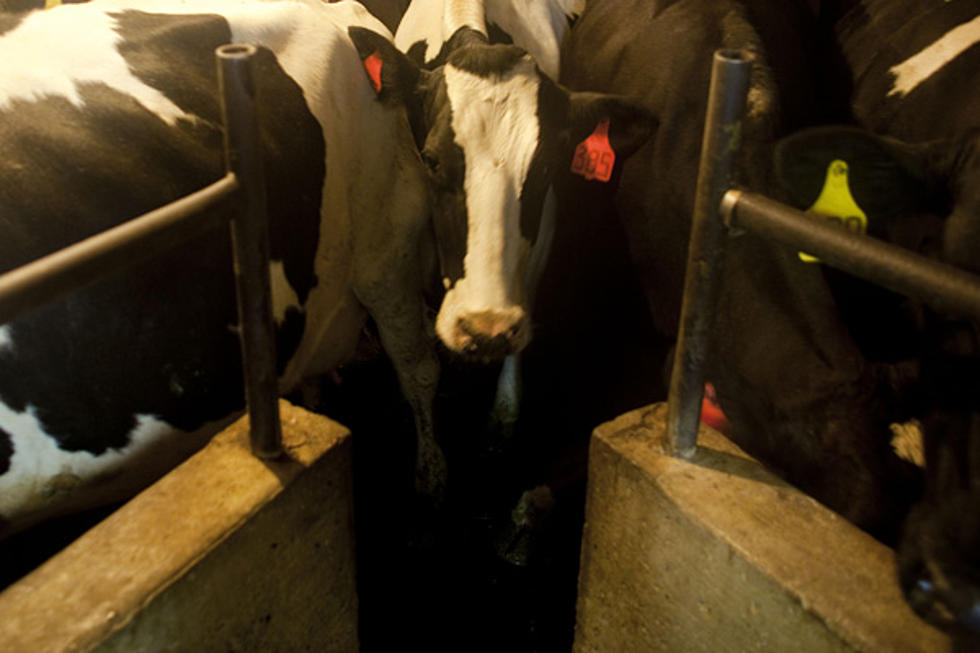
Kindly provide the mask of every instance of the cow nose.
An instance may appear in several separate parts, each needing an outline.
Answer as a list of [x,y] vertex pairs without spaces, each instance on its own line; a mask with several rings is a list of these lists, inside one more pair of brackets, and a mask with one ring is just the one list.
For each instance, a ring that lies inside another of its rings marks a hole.
[[522,349],[526,340],[527,318],[523,310],[507,312],[488,310],[464,314],[457,319],[457,330],[460,335],[464,353],[471,357],[485,359],[501,359]]

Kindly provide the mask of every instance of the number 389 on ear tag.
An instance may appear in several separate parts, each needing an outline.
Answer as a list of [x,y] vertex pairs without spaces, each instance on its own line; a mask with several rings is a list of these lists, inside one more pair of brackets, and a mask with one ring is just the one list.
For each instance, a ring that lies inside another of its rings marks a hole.
[[588,180],[598,180],[605,183],[610,180],[615,160],[615,154],[608,139],[609,119],[604,117],[598,124],[592,134],[577,145],[571,167],[571,172],[581,176]]

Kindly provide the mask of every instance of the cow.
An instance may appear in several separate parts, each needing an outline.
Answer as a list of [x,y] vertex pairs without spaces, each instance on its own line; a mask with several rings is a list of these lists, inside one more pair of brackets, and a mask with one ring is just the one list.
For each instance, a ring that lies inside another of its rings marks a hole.
[[[516,4],[511,0],[417,0],[410,4],[395,34],[395,45],[420,66],[431,70],[445,64],[449,51],[459,46],[453,38],[461,27],[467,25],[484,35],[490,44],[514,44],[524,49],[545,75],[557,80],[559,69],[559,48],[568,26],[581,10],[582,0],[552,0],[532,4],[524,3]],[[509,441],[517,429],[523,390],[523,368],[521,355],[517,353],[506,356],[500,369],[488,428],[483,428],[489,435],[491,449],[498,447],[493,441]],[[540,274],[549,253],[554,215],[554,196],[549,186],[541,212],[541,237],[536,239],[531,261],[523,282],[527,292],[526,305],[533,305]]]
[[[980,104],[975,89],[980,80],[980,6],[975,2],[850,1],[824,22],[834,27],[828,38],[826,97],[836,95],[844,105],[839,117],[852,125],[820,127],[791,136],[777,150],[777,168],[795,203],[803,208],[813,202],[817,178],[835,161],[846,163],[853,197],[866,215],[867,232],[973,273],[980,273]],[[897,551],[900,581],[909,603],[924,618],[977,645],[980,634],[980,341],[980,324],[950,307],[937,308],[915,304],[910,307],[919,336],[911,339],[919,372],[906,392],[908,404],[922,425],[926,471],[925,494],[909,513]]]
[[[346,30],[357,25],[390,40],[386,28],[355,2],[322,3],[317,0],[245,1],[110,0],[0,15],[0,139],[5,147],[0,172],[0,271],[10,270],[205,186],[224,174],[214,48],[233,41],[258,45],[255,80],[270,220],[271,277],[282,392],[290,392],[305,378],[332,369],[351,354],[370,315],[415,416],[418,437],[416,486],[434,497],[445,487],[445,461],[433,436],[432,403],[440,369],[422,291],[426,277],[436,278],[431,252],[427,176],[402,105],[379,103]],[[230,247],[224,229],[0,325],[0,527],[7,534],[53,515],[127,497],[200,445],[243,406]]]
[[451,354],[446,374],[466,376],[466,383],[454,383],[458,405],[470,405],[468,423],[454,429],[471,432],[469,448],[479,451],[457,489],[465,510],[482,520],[502,508],[501,501],[522,479],[527,439],[512,437],[519,428],[522,402],[522,354],[530,342],[538,279],[548,257],[557,219],[551,186],[553,178],[578,158],[587,162],[586,142],[599,141],[608,149],[601,174],[611,175],[650,133],[650,116],[638,106],[615,96],[569,92],[556,83],[559,42],[568,27],[575,3],[553,1],[525,4],[502,0],[413,2],[400,23],[394,42],[403,52],[365,31],[352,29],[352,34],[382,102],[402,103],[407,107],[422,156],[428,166],[433,198],[433,219],[445,295],[436,318],[436,330]]
[[[617,186],[610,188],[612,213],[619,219],[635,274],[643,290],[655,331],[669,338],[676,338],[713,50],[740,48],[753,63],[738,163],[739,186],[780,197],[771,163],[777,138],[819,120],[813,85],[816,17],[805,2],[679,0],[674,2],[624,1],[588,4],[569,34],[562,51],[562,82],[572,88],[623,94],[642,103],[659,120],[655,136],[625,163]],[[741,446],[820,501],[885,541],[895,537],[898,524],[919,491],[919,473],[891,450],[889,423],[896,421],[895,376],[900,372],[891,361],[869,360],[861,351],[836,303],[821,266],[803,263],[797,253],[747,232],[728,240],[705,372],[730,423],[730,436]],[[572,205],[584,205],[579,186],[600,184],[576,180],[569,190]]]
[[557,74],[558,43],[566,29],[574,3],[544,2],[527,12],[509,1],[471,2],[412,2],[395,33],[395,44],[408,51],[408,56],[361,29],[351,32],[365,63],[375,67],[371,77],[382,101],[402,103],[407,107],[432,186],[439,261],[446,294],[436,319],[436,331],[451,352],[482,362],[505,359],[494,410],[503,425],[516,421],[519,377],[516,354],[530,341],[531,309],[538,276],[548,255],[555,219],[551,183],[555,171],[568,166],[578,146],[599,129],[612,149],[605,174],[611,174],[615,160],[626,159],[649,132],[649,117],[635,105],[612,96],[569,93],[548,76]]

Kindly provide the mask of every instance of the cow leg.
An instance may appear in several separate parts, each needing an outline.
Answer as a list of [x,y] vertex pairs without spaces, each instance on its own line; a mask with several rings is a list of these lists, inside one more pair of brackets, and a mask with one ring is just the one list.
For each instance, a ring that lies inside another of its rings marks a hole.
[[435,438],[433,414],[433,406],[440,370],[431,328],[426,328],[420,294],[406,291],[403,278],[389,278],[355,285],[355,291],[376,321],[383,348],[392,362],[403,394],[413,411],[417,437],[417,447],[415,467],[415,487],[418,492],[430,497],[438,504],[444,499],[447,479],[446,462],[442,451]]
[[393,364],[403,394],[413,411],[417,437],[417,449],[415,467],[415,487],[419,493],[431,497],[436,504],[441,504],[445,496],[447,473],[445,458],[435,438],[433,407],[440,371],[439,361],[436,354],[434,329],[425,316],[420,285],[421,272],[418,258],[406,255],[406,251],[415,251],[416,236],[388,233],[382,234],[362,234],[355,257],[353,289],[358,298],[375,320],[383,348]]

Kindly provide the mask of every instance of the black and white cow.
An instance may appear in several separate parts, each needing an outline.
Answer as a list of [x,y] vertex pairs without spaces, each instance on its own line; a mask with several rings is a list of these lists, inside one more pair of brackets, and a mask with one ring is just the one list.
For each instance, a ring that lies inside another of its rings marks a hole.
[[[553,200],[548,195],[555,160],[569,152],[559,150],[569,136],[568,98],[549,80],[557,75],[558,45],[570,19],[556,1],[518,8],[508,0],[417,0],[410,5],[397,30],[394,43],[404,51],[424,54],[413,58],[420,68],[382,46],[379,56],[404,70],[416,87],[394,86],[391,94],[401,94],[413,117],[421,150],[432,174],[436,200],[435,224],[440,244],[440,259],[447,293],[435,325],[443,341],[456,353],[481,353],[471,332],[481,335],[476,322],[486,322],[487,335],[499,333],[496,358],[521,350],[529,338],[529,297],[533,292],[533,277],[547,255],[553,216]],[[378,49],[367,43],[360,50],[365,57]],[[574,125],[579,132],[596,126]],[[493,43],[498,38],[517,46]],[[619,128],[627,134],[625,118]]]
[[649,117],[635,105],[612,96],[569,92],[552,81],[558,67],[558,44],[567,29],[574,3],[546,2],[529,5],[500,0],[412,2],[401,22],[394,41],[414,56],[406,56],[364,30],[351,32],[383,102],[403,103],[408,109],[422,155],[428,166],[434,205],[434,222],[445,294],[436,321],[436,332],[451,351],[476,360],[505,359],[495,410],[501,422],[516,420],[519,372],[515,355],[529,343],[532,305],[538,277],[549,252],[556,217],[551,183],[556,172],[569,166],[577,152],[587,161],[584,143],[592,134],[608,148],[601,174],[612,175],[615,160],[627,158],[649,132]]
[[[836,19],[827,61],[840,63],[823,76],[832,84],[827,93],[842,92],[851,120],[864,129],[825,127],[796,134],[779,147],[779,169],[801,207],[814,200],[816,181],[833,161],[846,162],[854,198],[866,215],[868,231],[929,256],[980,274],[980,96],[975,92],[980,79],[980,3],[973,1],[864,0],[845,4],[850,8]],[[974,647],[980,638],[980,324],[951,312],[919,307],[915,314],[920,337],[912,341],[920,368],[918,382],[912,385],[908,404],[922,424],[926,467],[926,495],[910,513],[898,551],[901,584],[912,606],[926,618],[963,635],[972,631]]]
[[[314,0],[246,1],[109,0],[32,12],[0,14],[0,139],[4,151],[0,168],[0,271],[9,270],[207,185],[224,174],[214,49],[225,42],[250,42],[259,46],[256,81],[271,223],[271,273],[283,392],[343,361],[354,348],[368,315],[372,316],[415,414],[419,433],[417,485],[436,495],[445,481],[443,457],[432,435],[431,405],[439,373],[431,330],[423,313],[422,286],[426,271],[421,241],[430,232],[426,173],[402,107],[378,102],[346,30],[354,24],[390,36],[357,2],[327,4]],[[229,243],[224,229],[162,257],[100,282],[0,326],[0,528],[5,533],[51,515],[118,498],[147,483],[197,446],[243,406]]]
[[[674,2],[625,1],[588,4],[569,35],[562,53],[562,81],[570,87],[625,94],[641,101],[660,121],[655,136],[625,164],[613,200],[655,328],[664,335],[676,336],[712,54],[718,47],[747,49],[755,61],[743,127],[739,184],[762,193],[776,194],[771,162],[776,139],[816,119],[813,83],[815,16],[805,2],[679,0]],[[851,335],[819,266],[802,262],[795,251],[773,246],[750,233],[728,241],[708,372],[736,441],[813,496],[861,526],[887,538],[917,493],[916,472],[891,452],[889,423],[895,421],[891,365],[867,360]]]
[[[450,51],[459,48],[459,38],[467,38],[468,32],[461,32],[457,40],[452,39],[462,27],[466,27],[486,36],[490,44],[514,44],[526,51],[545,75],[557,80],[560,44],[572,19],[581,11],[582,0],[551,0],[535,3],[516,3],[512,0],[415,0],[409,6],[395,34],[395,44],[419,65],[430,70],[443,66]],[[520,354],[510,354],[504,360],[498,380],[492,415],[493,429],[504,435],[514,432],[520,412],[523,373]],[[554,197],[549,184],[541,210],[540,237],[535,237],[533,250],[522,283],[527,292],[526,307],[532,306],[540,274],[549,253],[554,225]],[[492,213],[488,212],[482,216],[475,214],[474,219],[479,221],[492,220]],[[456,105],[466,100],[457,94]]]

